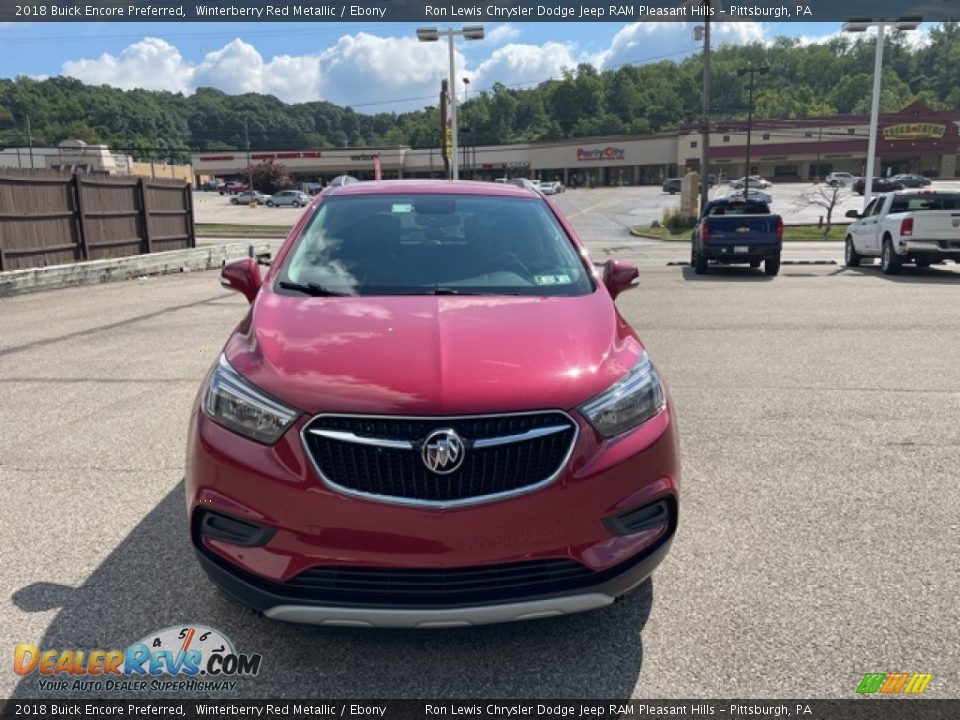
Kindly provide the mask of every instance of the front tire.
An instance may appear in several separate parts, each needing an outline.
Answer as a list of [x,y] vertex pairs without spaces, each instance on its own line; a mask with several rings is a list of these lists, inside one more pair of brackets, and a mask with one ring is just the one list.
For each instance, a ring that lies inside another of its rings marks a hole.
[[239,203],[238,199],[236,197],[232,197],[230,201],[232,205],[238,205]]
[[272,200],[266,202],[267,207],[274,207],[274,204]]
[[857,267],[861,264],[862,257],[856,250],[852,238],[848,236],[845,241],[845,265],[848,267]]
[[769,276],[775,276],[779,273],[781,262],[781,256],[779,255],[769,257],[765,260],[764,267],[765,274]]
[[881,259],[881,271],[887,275],[894,275],[900,272],[902,265],[902,261],[896,254],[893,247],[892,241],[890,237],[886,237],[883,243],[883,247]]

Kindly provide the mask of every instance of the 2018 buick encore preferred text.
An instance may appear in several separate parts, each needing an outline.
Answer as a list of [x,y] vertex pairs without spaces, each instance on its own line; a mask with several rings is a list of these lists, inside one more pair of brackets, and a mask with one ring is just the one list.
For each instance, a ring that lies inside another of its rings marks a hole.
[[677,525],[679,468],[676,431],[669,397],[639,338],[614,307],[615,296],[637,283],[636,267],[611,260],[598,275],[565,217],[536,190],[494,183],[403,180],[355,183],[325,190],[304,214],[262,279],[256,260],[240,260],[223,268],[221,283],[244,294],[252,304],[204,382],[192,413],[186,463],[186,493],[192,540],[203,569],[225,592],[272,619],[331,625],[446,627],[537,618],[601,608],[642,583],[666,555]]

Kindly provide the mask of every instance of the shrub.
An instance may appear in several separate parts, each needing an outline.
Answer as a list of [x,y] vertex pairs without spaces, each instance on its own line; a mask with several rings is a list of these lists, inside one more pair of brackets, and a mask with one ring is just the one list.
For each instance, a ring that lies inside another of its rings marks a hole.
[[678,234],[690,229],[695,225],[695,219],[685,215],[681,212],[679,208],[665,208],[663,211],[663,219],[662,224],[669,229],[671,233]]

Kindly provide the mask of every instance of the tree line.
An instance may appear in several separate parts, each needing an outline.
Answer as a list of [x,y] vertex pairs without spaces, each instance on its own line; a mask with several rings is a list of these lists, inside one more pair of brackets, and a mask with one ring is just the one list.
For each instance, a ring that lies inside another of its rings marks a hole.
[[[364,113],[323,101],[289,104],[267,94],[230,95],[213,88],[199,88],[193,95],[86,85],[75,79],[57,76],[42,80],[20,77],[0,80],[0,146],[26,146],[28,117],[34,146],[52,146],[69,137],[126,150],[137,159],[187,160],[190,152],[243,150],[248,139],[253,149],[316,149],[386,145],[436,147],[439,143],[439,109],[434,106],[415,111]],[[681,125],[698,122],[701,108],[702,58],[696,55],[680,60],[598,69],[586,63],[564,71],[562,78],[514,88],[499,83],[472,96],[461,109],[462,143],[478,145],[550,140],[597,135],[653,133],[672,130]],[[869,110],[874,57],[874,39],[841,36],[820,44],[806,44],[783,36],[770,43],[720,47],[713,52],[713,119],[722,121],[746,118],[748,107],[747,83],[736,75],[737,68],[749,64],[768,64],[770,73],[757,80],[754,115],[759,118],[791,118],[865,112]],[[911,44],[908,34],[894,33],[885,48],[882,112],[895,111],[918,99],[935,109],[960,109],[960,23],[952,22],[931,29],[928,43]]]

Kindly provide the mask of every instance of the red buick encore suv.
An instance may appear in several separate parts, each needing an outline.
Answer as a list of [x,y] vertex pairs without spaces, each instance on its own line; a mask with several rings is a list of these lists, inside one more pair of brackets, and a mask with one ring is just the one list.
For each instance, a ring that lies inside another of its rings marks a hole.
[[205,573],[228,594],[272,619],[328,625],[446,627],[539,618],[604,607],[642,582],[666,555],[678,523],[678,441],[669,397],[641,342],[617,311],[613,299],[638,281],[635,266],[610,260],[598,274],[565,217],[537,190],[494,183],[401,180],[355,183],[325,190],[308,208],[263,278],[253,258],[223,268],[220,283],[244,294],[251,305],[200,388],[191,418],[186,464],[186,495],[192,541]]

